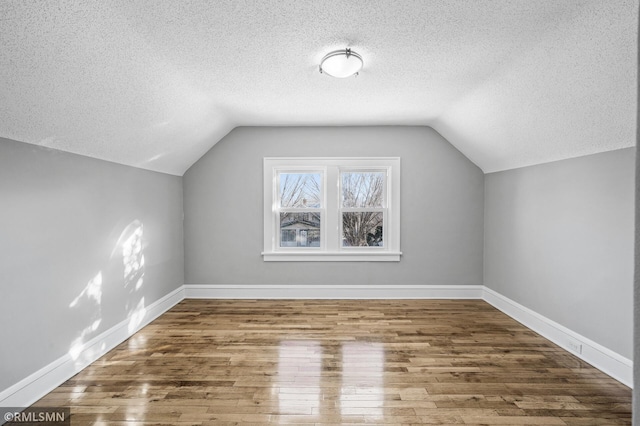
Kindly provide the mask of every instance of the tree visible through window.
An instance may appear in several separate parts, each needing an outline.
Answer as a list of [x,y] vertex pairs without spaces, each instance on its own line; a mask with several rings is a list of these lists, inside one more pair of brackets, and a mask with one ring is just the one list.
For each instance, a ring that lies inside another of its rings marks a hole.
[[280,215],[279,219],[280,235],[280,247],[320,247],[321,219],[321,192],[321,173],[278,173],[279,189],[279,199]]
[[279,173],[279,185],[280,193],[279,197],[281,207],[286,208],[320,208],[320,181],[321,177],[320,173]]
[[342,224],[342,244],[346,247],[365,247],[369,246],[384,247],[384,212],[385,202],[384,198],[385,172],[381,171],[373,172],[341,172]]

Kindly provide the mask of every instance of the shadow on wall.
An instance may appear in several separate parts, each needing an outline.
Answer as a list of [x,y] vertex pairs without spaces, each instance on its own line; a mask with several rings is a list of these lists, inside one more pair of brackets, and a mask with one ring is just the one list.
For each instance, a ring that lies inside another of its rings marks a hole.
[[[105,342],[101,343],[100,347],[96,347],[90,339],[95,338],[95,334],[103,321],[103,311],[102,306],[103,292],[110,289],[103,288],[104,283],[103,270],[110,270],[121,271],[123,289],[126,293],[124,303],[126,314],[127,327],[129,334],[135,332],[143,321],[146,315],[145,299],[141,291],[143,287],[145,274],[144,239],[144,230],[143,223],[136,219],[127,225],[121,233],[112,251],[107,265],[94,276],[71,302],[68,308],[73,310],[81,317],[86,325],[80,332],[78,336],[71,344],[68,352],[78,368],[92,361],[105,350]],[[121,279],[117,278],[112,281],[117,283]]]

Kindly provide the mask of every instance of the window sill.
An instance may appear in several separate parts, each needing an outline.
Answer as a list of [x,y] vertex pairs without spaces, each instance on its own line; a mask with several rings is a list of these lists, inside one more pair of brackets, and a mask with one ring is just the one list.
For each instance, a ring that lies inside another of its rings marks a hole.
[[320,261],[331,262],[400,262],[401,252],[382,251],[376,252],[369,252],[365,253],[360,251],[342,251],[338,252],[262,252],[264,262],[294,262],[298,261],[303,262],[316,262]]

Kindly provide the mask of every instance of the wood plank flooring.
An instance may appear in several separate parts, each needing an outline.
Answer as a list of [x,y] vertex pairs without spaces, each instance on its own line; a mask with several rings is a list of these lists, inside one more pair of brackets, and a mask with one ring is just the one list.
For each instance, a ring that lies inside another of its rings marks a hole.
[[70,406],[72,425],[227,425],[304,424],[555,425],[631,425],[631,390],[526,328],[484,302],[473,300],[309,300],[273,301],[185,300],[38,402],[37,406]]

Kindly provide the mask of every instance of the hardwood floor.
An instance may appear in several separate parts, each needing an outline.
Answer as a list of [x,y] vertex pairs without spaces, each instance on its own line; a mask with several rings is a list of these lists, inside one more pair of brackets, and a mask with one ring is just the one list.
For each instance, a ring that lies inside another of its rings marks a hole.
[[267,301],[185,300],[109,353],[39,401],[36,406],[71,406],[72,425],[109,425],[342,424],[591,425],[631,424],[631,390],[512,320],[483,301],[469,300],[316,300]]

